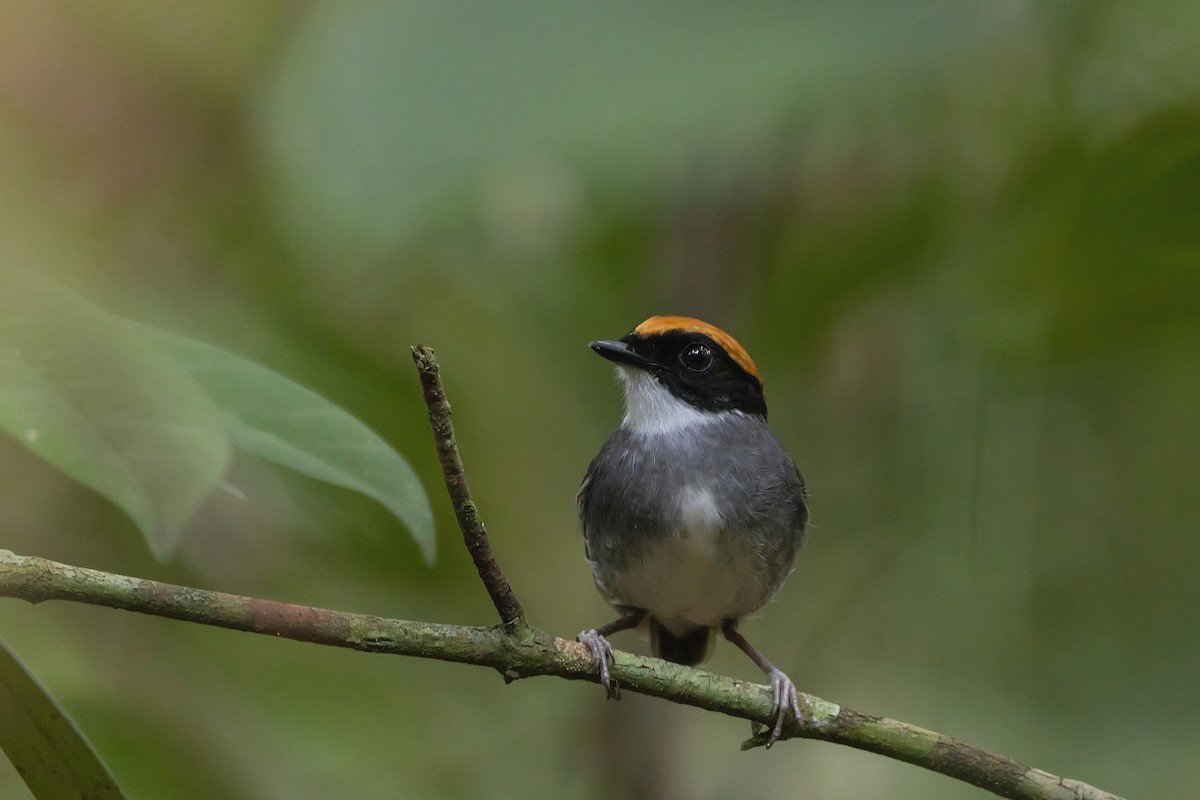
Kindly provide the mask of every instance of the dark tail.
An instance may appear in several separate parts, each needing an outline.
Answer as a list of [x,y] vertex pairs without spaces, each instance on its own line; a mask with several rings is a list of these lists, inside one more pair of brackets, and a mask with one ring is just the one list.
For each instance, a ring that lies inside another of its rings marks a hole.
[[650,618],[649,623],[652,650],[655,655],[665,660],[687,666],[694,666],[700,664],[706,656],[714,629],[703,627],[678,637],[663,628],[657,620]]

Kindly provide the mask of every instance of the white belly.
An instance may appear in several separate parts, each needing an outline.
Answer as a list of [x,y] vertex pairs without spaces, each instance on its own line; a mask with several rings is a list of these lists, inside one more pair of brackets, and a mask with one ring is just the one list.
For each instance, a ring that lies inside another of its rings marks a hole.
[[613,602],[646,610],[670,632],[680,636],[700,626],[716,627],[726,620],[740,618],[761,608],[770,598],[759,559],[754,553],[730,545],[730,533],[723,530],[721,517],[709,491],[687,487],[679,494],[681,527],[676,534],[656,542],[639,561],[606,587]]

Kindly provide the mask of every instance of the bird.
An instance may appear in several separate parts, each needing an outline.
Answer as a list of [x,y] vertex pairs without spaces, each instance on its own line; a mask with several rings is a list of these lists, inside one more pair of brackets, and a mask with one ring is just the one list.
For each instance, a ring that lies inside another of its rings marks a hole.
[[647,623],[653,654],[668,661],[691,666],[704,661],[716,632],[743,651],[767,676],[772,693],[774,722],[765,745],[779,741],[788,714],[802,722],[797,689],[792,680],[752,645],[737,628],[740,621],[771,602],[792,570],[809,522],[806,485],[793,459],[767,425],[767,410],[760,372],[746,350],[726,331],[690,316],[651,316],[619,340],[591,341],[592,351],[614,363],[624,391],[625,416],[588,467],[576,498],[586,553],[598,591],[619,616],[611,623],[582,631],[576,640],[585,644],[609,698],[619,698],[619,688],[609,674],[613,652],[608,636]]

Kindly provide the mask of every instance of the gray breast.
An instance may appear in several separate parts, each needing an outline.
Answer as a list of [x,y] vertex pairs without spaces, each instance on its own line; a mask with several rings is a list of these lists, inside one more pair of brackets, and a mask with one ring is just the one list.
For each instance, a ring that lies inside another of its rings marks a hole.
[[588,556],[599,588],[610,603],[643,608],[678,632],[699,625],[712,625],[756,611],[776,593],[791,569],[804,535],[808,515],[803,482],[791,458],[761,419],[741,414],[723,414],[718,421],[670,434],[636,433],[622,427],[607,441],[591,465],[579,494],[579,507]]

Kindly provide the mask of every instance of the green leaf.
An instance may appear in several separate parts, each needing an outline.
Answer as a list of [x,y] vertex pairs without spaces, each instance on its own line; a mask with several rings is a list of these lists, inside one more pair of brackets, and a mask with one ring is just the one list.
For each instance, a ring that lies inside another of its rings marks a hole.
[[4,642],[0,640],[0,746],[37,800],[59,800],[63,798],[79,798],[83,800],[119,800],[124,797],[109,770],[71,718],[58,705],[46,689],[24,666]]
[[154,329],[144,328],[205,391],[214,404],[224,411],[225,430],[236,447],[322,481],[347,488],[377,500],[407,526],[428,564],[434,564],[436,549],[432,513],[423,487],[407,462],[367,426],[325,398],[260,365],[213,346]]
[[112,501],[133,519],[158,557],[165,558],[174,550],[181,529],[224,474],[229,460],[229,443],[218,411],[206,398],[200,386],[125,321],[60,288],[39,281],[6,273],[0,299],[0,428],[15,436],[26,448]]
[[782,131],[804,130],[812,108],[837,117],[911,90],[919,76],[941,73],[948,56],[995,35],[996,16],[975,4],[941,1],[916,3],[777,3],[755,14],[736,3],[662,5],[642,2],[564,3],[551,0],[500,4],[483,0],[447,4],[373,3],[314,4],[299,16],[262,91],[252,127],[275,191],[270,195],[285,233],[319,264],[336,262],[340,271],[379,263],[451,209],[479,209],[492,202],[529,209],[548,197],[587,195],[587,183],[653,197],[665,180],[689,174],[688,164],[703,164],[706,175],[744,174],[759,152],[775,152]]

